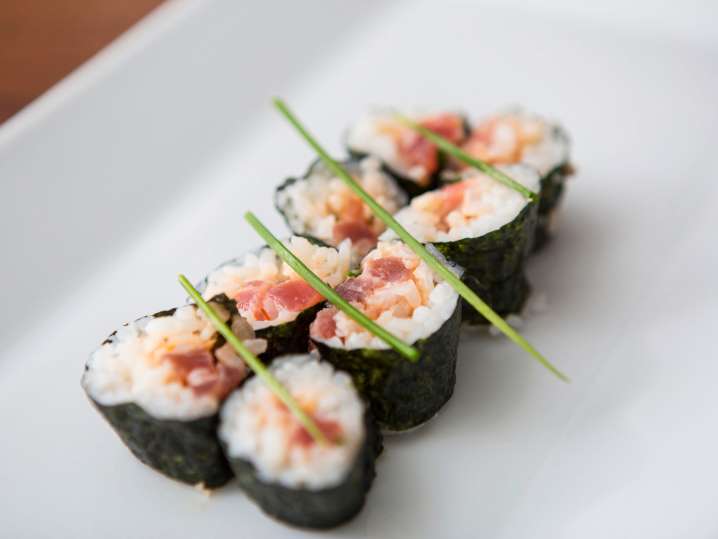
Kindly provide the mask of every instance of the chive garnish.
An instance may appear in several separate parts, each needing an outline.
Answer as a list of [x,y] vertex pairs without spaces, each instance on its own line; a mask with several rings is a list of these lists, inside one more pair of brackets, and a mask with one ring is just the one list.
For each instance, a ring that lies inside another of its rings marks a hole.
[[200,309],[206,314],[216,329],[244,360],[258,377],[263,381],[276,397],[282,401],[317,443],[326,444],[330,443],[314,421],[301,407],[287,390],[264,365],[242,342],[231,330],[188,280],[184,275],[180,274],[178,277],[181,284]]
[[343,167],[334,160],[328,154],[309,133],[281,99],[274,97],[273,102],[275,106],[316,152],[329,169],[357,194],[386,226],[392,230],[433,270],[452,286],[463,298],[492,324],[520,347],[561,380],[568,382],[568,378],[513,328],[507,323],[476,294],[434,256],[360,186]]
[[414,348],[374,322],[344,299],[339,294],[323,281],[270,232],[252,212],[246,212],[244,218],[277,254],[286,263],[301,277],[319,293],[360,325],[378,337],[405,357],[408,361],[415,362],[419,359],[419,352]]
[[471,166],[477,169],[510,188],[513,189],[532,201],[537,201],[538,195],[500,170],[486,162],[470,155],[443,137],[405,116],[397,113],[395,116],[401,123],[414,130],[444,151]]

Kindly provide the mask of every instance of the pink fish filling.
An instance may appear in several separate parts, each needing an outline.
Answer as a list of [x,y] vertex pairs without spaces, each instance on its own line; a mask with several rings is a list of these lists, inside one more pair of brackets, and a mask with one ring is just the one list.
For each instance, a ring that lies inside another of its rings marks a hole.
[[[420,167],[426,172],[421,182],[423,183],[439,169],[439,155],[438,148],[433,144],[413,130],[408,129],[399,131],[398,143],[398,154],[404,166],[408,169]],[[424,127],[447,139],[454,144],[459,144],[465,139],[463,120],[458,114],[443,113],[423,119],[419,123]]]
[[[337,443],[341,440],[342,432],[341,426],[337,421],[329,420],[324,420],[320,418],[313,417],[315,423],[326,439],[333,443]],[[302,447],[309,447],[316,443],[314,439],[304,426],[298,424],[294,433],[290,441]]]
[[257,280],[247,282],[242,289],[235,294],[233,298],[236,302],[238,310],[243,316],[251,318],[257,321],[268,321],[276,319],[281,309],[293,312],[300,312],[315,305],[323,300],[322,296],[303,280],[294,278],[278,283],[273,283]]
[[202,348],[179,352],[168,352],[162,358],[172,365],[175,380],[192,389],[196,397],[210,395],[222,401],[247,375],[247,371],[243,362],[237,366],[232,366],[216,361],[209,350]]
[[[372,259],[366,262],[362,274],[357,277],[348,279],[339,285],[336,290],[342,298],[359,307],[371,318],[377,318],[381,311],[367,310],[366,299],[373,293],[389,284],[402,282],[411,279],[412,271],[406,267],[402,259],[394,256],[388,256],[382,258]],[[334,316],[338,310],[333,307],[328,307],[320,311],[310,327],[310,333],[313,338],[324,339],[331,339],[336,333],[336,322]],[[408,312],[404,305],[399,305],[400,301],[396,301],[394,308],[397,315],[401,314],[410,315],[410,308]]]
[[338,220],[333,229],[334,240],[337,245],[345,239],[350,239],[357,252],[364,254],[373,248],[376,244],[378,236],[371,227],[365,220],[345,220],[339,215]]

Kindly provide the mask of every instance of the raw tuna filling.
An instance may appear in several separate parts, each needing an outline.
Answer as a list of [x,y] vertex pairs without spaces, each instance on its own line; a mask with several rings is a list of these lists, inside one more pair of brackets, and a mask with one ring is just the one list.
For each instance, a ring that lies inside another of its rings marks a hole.
[[317,304],[323,299],[311,286],[301,279],[289,279],[278,284],[257,280],[248,282],[231,297],[236,301],[239,312],[258,321],[270,321],[276,319],[281,310],[298,312]]
[[[440,165],[438,148],[415,131],[399,122],[389,114],[373,116],[361,120],[350,134],[349,147],[356,151],[362,151],[379,157],[397,172],[410,178],[420,185],[426,185],[438,170]],[[454,144],[461,144],[465,138],[463,117],[452,113],[440,113],[422,117],[417,120],[419,124],[444,137]]]
[[221,400],[246,377],[247,371],[243,362],[235,365],[229,365],[215,360],[209,349],[199,349],[192,349],[182,352],[171,352],[164,354],[163,359],[171,365],[172,369],[166,380],[167,383],[178,382],[191,388],[195,396],[212,395]]
[[[344,282],[335,288],[338,293],[370,318],[409,343],[435,332],[452,313],[456,303],[456,293],[445,283],[437,281],[430,269],[401,241],[380,243],[363,261],[361,274]],[[385,344],[347,316],[333,307],[328,307],[319,312],[310,329],[311,338],[333,346],[350,348],[363,347],[386,348]]]
[[[421,182],[426,180],[439,169],[439,155],[437,147],[415,131],[402,126],[398,129],[390,124],[379,128],[385,132],[390,133],[395,140],[399,157],[405,169],[411,170],[418,169],[423,170],[425,176]],[[455,144],[460,143],[464,137],[462,117],[450,114],[441,114],[423,119],[418,123],[424,127],[440,135]]]
[[[303,311],[323,301],[323,297],[302,279],[269,248],[264,248],[257,254],[250,253],[240,261],[233,261],[222,266],[210,274],[203,296],[209,299],[223,293],[236,302],[239,313],[246,318],[255,330],[292,321]],[[351,253],[351,242],[343,242],[338,249],[316,246],[303,237],[291,237],[288,243],[290,250],[321,278],[333,286],[340,282],[348,272]]]
[[[186,305],[165,316],[148,317],[123,327],[95,352],[89,362],[83,384],[93,399],[106,406],[134,402],[156,417],[186,419],[215,413],[221,400],[247,377],[248,371],[245,364],[228,343],[218,346],[220,337],[209,320],[193,305]],[[215,310],[230,324],[233,331],[254,353],[262,353],[266,348],[266,340],[254,338],[254,332],[247,322],[238,315],[231,315],[221,304],[213,303]]]

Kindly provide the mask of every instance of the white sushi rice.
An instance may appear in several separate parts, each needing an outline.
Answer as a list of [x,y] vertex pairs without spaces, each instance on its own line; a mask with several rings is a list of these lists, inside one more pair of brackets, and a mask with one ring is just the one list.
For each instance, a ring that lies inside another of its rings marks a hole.
[[[297,233],[310,235],[330,244],[334,244],[334,227],[341,218],[341,211],[347,198],[356,196],[346,184],[325,166],[315,165],[307,178],[295,182],[277,193],[276,198],[277,206],[285,212],[290,228]],[[407,203],[406,195],[399,188],[391,177],[382,171],[381,164],[378,159],[370,157],[361,160],[358,164],[357,181],[381,206],[392,214]],[[368,207],[364,205],[364,220],[378,236],[386,228],[382,221],[375,217]]]
[[[206,300],[223,293],[232,299],[248,282],[259,280],[274,283],[279,283],[292,278],[300,278],[292,268],[288,265],[268,246],[255,253],[248,253],[243,258],[231,261],[219,267],[210,274],[202,294]],[[305,238],[293,235],[285,244],[297,257],[325,282],[334,287],[344,280],[349,270],[352,256],[350,240],[345,240],[336,248],[315,245]],[[253,329],[257,330],[293,321],[300,313],[283,309],[273,320],[255,320],[246,316]]]
[[[199,348],[209,349],[215,342],[217,333],[212,324],[200,310],[193,305],[186,305],[178,308],[172,316],[146,317],[125,325],[105,343],[92,354],[82,379],[82,385],[93,400],[104,406],[112,406],[131,402],[138,405],[155,418],[189,420],[214,414],[219,409],[218,397],[211,395],[196,396],[191,388],[177,381],[170,363],[162,359],[166,353]],[[262,353],[266,348],[266,341],[262,339],[248,339],[243,342],[255,353]],[[228,361],[241,361],[227,343],[215,353],[221,355]],[[212,304],[227,322],[229,315],[220,305]],[[238,336],[245,337],[237,327],[238,316],[234,318],[233,328]]]
[[299,444],[294,440],[299,424],[289,410],[282,405],[261,379],[255,377],[229,396],[221,410],[219,436],[226,446],[229,457],[249,461],[254,465],[261,480],[280,484],[286,487],[319,490],[336,486],[343,481],[352,468],[365,439],[364,406],[349,376],[311,355],[292,355],[277,359],[272,363],[271,372],[307,412],[317,419],[339,423],[341,430],[341,444]]
[[[375,250],[369,253],[362,263],[363,268],[372,260],[387,257],[400,257],[407,268],[414,267],[410,280],[394,283],[388,283],[383,287],[372,291],[365,300],[368,308],[381,310],[379,316],[374,319],[376,323],[407,343],[412,344],[435,333],[453,314],[458,300],[458,294],[449,284],[443,281],[402,241],[381,241]],[[334,316],[336,327],[336,335],[328,339],[312,338],[333,348],[354,349],[364,348],[381,349],[388,349],[389,345],[342,312],[338,310]],[[412,310],[410,316],[397,316],[393,308],[392,297],[401,297],[409,303]],[[460,273],[460,269],[454,269],[456,273]]]
[[[392,133],[409,129],[395,119],[396,110],[384,108],[375,108],[364,115],[349,129],[346,141],[348,148],[352,151],[377,157],[393,171],[401,176],[412,180],[418,183],[425,181],[429,173],[423,166],[417,166],[407,168],[402,160],[397,147],[396,140]],[[436,111],[416,109],[409,112],[407,116],[417,121],[436,113]]]
[[[515,219],[529,202],[522,194],[484,174],[473,169],[469,169],[461,174],[462,181],[470,182],[460,206],[446,216],[447,231],[437,227],[437,212],[441,204],[441,190],[432,191],[414,198],[409,205],[393,216],[413,235],[421,242],[445,242],[481,236],[498,229]],[[531,167],[524,165],[509,165],[498,167],[512,178],[534,192],[538,192],[540,187],[539,173]],[[383,240],[397,237],[393,231],[388,230],[381,236]]]
[[[533,167],[538,170],[542,177],[557,167],[568,162],[570,147],[568,136],[558,124],[551,122],[540,116],[527,111],[520,107],[512,107],[503,110],[494,116],[494,118],[516,120],[525,132],[536,134],[537,142],[525,145],[522,150],[520,162]],[[515,137],[514,133],[506,133],[507,138]],[[500,131],[497,136],[501,136]]]
[[385,126],[397,122],[392,118],[391,111],[387,110],[376,109],[364,115],[352,126],[347,135],[347,146],[353,151],[378,157],[393,170],[408,178],[418,181],[424,177],[425,171],[419,167],[409,170],[404,167],[399,155],[394,138],[386,132]]

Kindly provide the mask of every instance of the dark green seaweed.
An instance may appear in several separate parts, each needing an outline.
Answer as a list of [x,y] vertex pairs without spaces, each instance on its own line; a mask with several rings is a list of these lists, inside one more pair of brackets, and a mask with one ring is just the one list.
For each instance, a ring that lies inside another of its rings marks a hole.
[[443,153],[439,153],[440,164],[436,172],[429,177],[425,184],[421,184],[407,176],[403,175],[385,163],[382,163],[382,170],[393,178],[405,193],[410,200],[424,193],[434,189],[438,186],[441,170],[445,161]]
[[[537,203],[531,202],[526,205],[516,218],[496,230],[479,237],[467,238],[454,241],[433,243],[437,250],[449,261],[460,266],[464,269],[462,281],[481,297],[500,316],[520,312],[529,294],[530,288],[524,272],[525,261],[532,247],[537,217]],[[489,323],[485,318],[464,301],[464,321],[472,325]]]
[[260,479],[253,464],[247,460],[228,457],[241,488],[265,513],[286,523],[303,528],[324,529],[332,528],[351,520],[362,508],[375,476],[375,460],[382,448],[381,436],[369,412],[365,415],[366,435],[365,440],[349,473],[342,483],[334,487],[320,490],[296,489]]
[[[502,281],[495,282],[491,281],[481,282],[469,274],[462,276],[462,280],[483,300],[491,306],[493,310],[502,316],[514,313],[520,313],[530,295],[531,286],[523,271]],[[489,322],[473,307],[467,302],[462,299],[462,321],[469,325],[485,325]]]
[[551,222],[554,218],[554,214],[557,210],[559,204],[564,194],[566,178],[573,173],[573,167],[568,163],[564,163],[557,166],[547,174],[541,178],[540,201],[533,248],[533,252],[537,252],[549,242],[552,236],[552,229]]
[[306,353],[309,351],[309,327],[319,310],[324,306],[321,302],[316,305],[308,308],[303,311],[292,321],[286,323],[254,331],[257,338],[262,338],[267,340],[267,348],[265,352],[259,355],[260,359],[267,364],[280,355]]
[[225,484],[232,478],[233,474],[219,444],[216,433],[218,422],[218,414],[188,421],[156,419],[135,403],[129,403],[112,406],[104,406],[91,399],[93,403],[110,424],[128,448],[140,461],[171,478],[191,485],[202,484],[208,488],[216,488]]
[[455,372],[461,320],[461,307],[458,302],[452,316],[433,334],[412,344],[420,353],[420,359],[415,363],[410,362],[393,349],[361,349],[349,350],[330,347],[318,341],[314,342],[322,358],[351,375],[357,388],[370,404],[374,416],[382,428],[389,431],[402,431],[418,426],[432,418],[452,396],[456,378]]
[[[208,488],[215,488],[224,485],[232,478],[232,472],[221,450],[216,434],[218,414],[187,421],[161,419],[155,418],[134,402],[110,406],[100,404],[88,394],[89,399],[110,424],[125,444],[140,461],[173,479],[193,485],[202,483]],[[213,302],[223,305],[233,317],[237,313],[235,304],[222,295],[212,299]],[[173,315],[177,308],[173,308],[155,313],[145,318],[158,318]],[[213,347],[213,351],[222,346],[225,341],[219,333]],[[102,345],[112,342],[117,334],[116,330],[103,341]],[[85,372],[89,371],[89,366],[85,365]]]
[[[551,129],[551,138],[561,142],[565,145],[566,151],[563,160],[541,177],[539,193],[539,204],[531,252],[537,252],[547,244],[552,237],[554,215],[560,202],[564,195],[566,178],[573,174],[574,170],[568,159],[568,151],[570,140],[567,133],[559,125],[554,125]],[[442,173],[439,183],[441,185],[461,180],[461,174],[457,171],[446,170]]]

